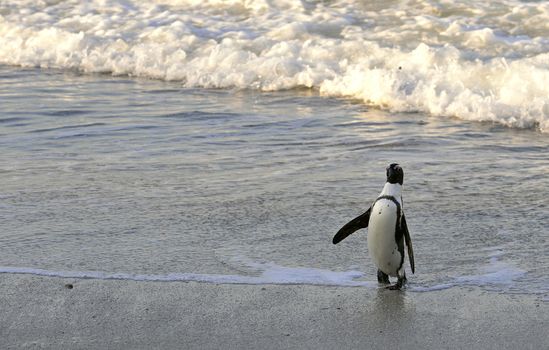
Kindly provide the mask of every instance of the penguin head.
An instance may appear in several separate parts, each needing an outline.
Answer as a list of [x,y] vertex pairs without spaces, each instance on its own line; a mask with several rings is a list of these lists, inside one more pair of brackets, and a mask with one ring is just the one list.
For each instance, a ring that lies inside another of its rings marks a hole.
[[403,178],[404,174],[402,169],[399,164],[393,163],[388,166],[386,170],[387,178],[387,182],[391,183],[392,184],[397,184],[397,183],[401,185],[403,184]]

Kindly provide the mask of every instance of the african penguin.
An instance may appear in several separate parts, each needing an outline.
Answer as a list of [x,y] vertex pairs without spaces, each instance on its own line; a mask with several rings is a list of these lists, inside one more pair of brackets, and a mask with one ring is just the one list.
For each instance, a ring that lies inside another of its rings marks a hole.
[[401,194],[403,181],[403,169],[397,164],[390,164],[387,168],[387,181],[381,193],[365,213],[352,220],[341,228],[333,238],[333,244],[337,244],[355,231],[364,228],[368,228],[368,236],[367,240],[369,255],[378,267],[377,278],[380,283],[389,284],[389,276],[398,277],[397,284],[387,287],[391,289],[400,289],[406,282],[404,267],[404,247],[406,243],[411,270],[415,272],[413,249],[403,210],[403,203]]

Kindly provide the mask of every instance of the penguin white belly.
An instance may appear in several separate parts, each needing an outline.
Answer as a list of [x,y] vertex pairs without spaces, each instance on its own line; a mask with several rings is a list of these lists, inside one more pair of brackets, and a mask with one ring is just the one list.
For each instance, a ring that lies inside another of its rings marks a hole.
[[368,235],[367,239],[369,254],[372,259],[379,269],[389,276],[396,277],[399,268],[401,264],[402,258],[397,246],[395,237],[395,233],[397,218],[397,207],[393,201],[386,199],[381,199],[376,202],[371,211],[368,228]]

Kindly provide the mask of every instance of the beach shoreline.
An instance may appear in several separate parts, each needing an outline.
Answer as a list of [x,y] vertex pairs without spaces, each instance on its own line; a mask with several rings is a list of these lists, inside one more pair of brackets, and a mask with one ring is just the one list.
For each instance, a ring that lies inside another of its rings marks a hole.
[[233,285],[190,282],[146,282],[48,277],[16,274],[0,274],[0,349],[34,348],[139,349],[161,348],[202,349],[266,349],[313,348],[317,349],[350,348],[444,349],[448,348],[495,349],[540,349],[549,346],[546,330],[549,323],[547,304],[532,296],[502,294],[483,291],[478,288],[454,288],[426,293],[389,291],[381,288],[337,287],[302,285]]

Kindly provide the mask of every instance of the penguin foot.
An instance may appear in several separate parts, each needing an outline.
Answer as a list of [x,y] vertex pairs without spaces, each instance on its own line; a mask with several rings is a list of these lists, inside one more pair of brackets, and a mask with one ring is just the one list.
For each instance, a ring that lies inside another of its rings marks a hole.
[[393,285],[385,287],[388,289],[391,290],[401,290],[401,289],[404,285],[406,282],[406,278],[404,275],[403,277],[399,277],[397,283]]
[[377,274],[378,283],[387,284],[389,284],[390,283],[388,275],[383,272],[382,271],[378,269]]

